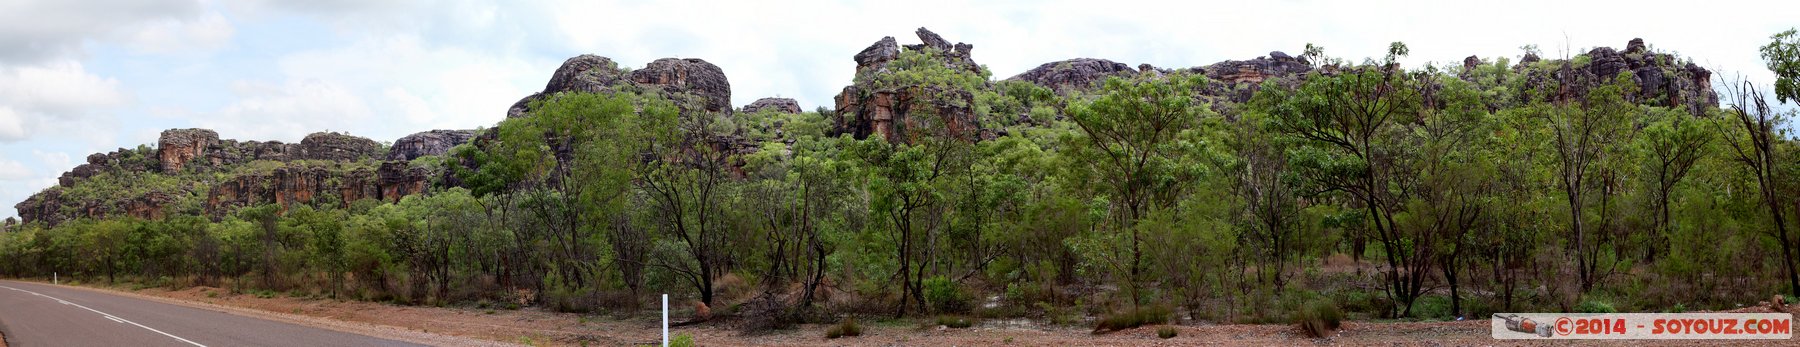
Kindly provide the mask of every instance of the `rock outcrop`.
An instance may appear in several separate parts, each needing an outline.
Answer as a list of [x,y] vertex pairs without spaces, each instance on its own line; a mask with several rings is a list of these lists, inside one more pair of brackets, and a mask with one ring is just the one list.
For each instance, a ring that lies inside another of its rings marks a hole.
[[1651,52],[1642,39],[1631,39],[1622,53],[1608,46],[1593,48],[1580,57],[1586,59],[1550,60],[1561,67],[1553,71],[1526,68],[1537,61],[1534,56],[1528,56],[1513,68],[1523,72],[1527,85],[1553,87],[1556,91],[1546,96],[1555,100],[1572,100],[1584,96],[1589,89],[1611,81],[1624,72],[1638,87],[1638,94],[1634,96],[1640,103],[1683,109],[1695,115],[1703,115],[1707,109],[1718,107],[1718,96],[1711,86],[1711,72],[1691,62],[1680,62],[1671,54]]
[[387,153],[386,159],[393,161],[409,161],[424,156],[445,154],[453,147],[467,142],[475,136],[475,132],[471,130],[433,130],[411,134],[395,141]]
[[179,172],[188,161],[205,155],[206,149],[216,145],[219,140],[218,134],[212,130],[204,129],[173,129],[162,131],[158,143],[158,156],[160,160],[160,168],[162,172],[170,173]]
[[786,113],[801,113],[802,109],[796,100],[789,98],[762,98],[742,107],[741,113],[756,113],[766,109]]
[[[892,37],[885,37],[853,57],[857,64],[857,79],[834,98],[837,109],[833,117],[833,134],[849,134],[858,139],[876,136],[895,142],[910,142],[921,136],[933,136],[957,138],[973,141],[994,136],[992,132],[982,129],[973,112],[974,96],[970,91],[952,87],[933,85],[878,85],[873,82],[878,75],[896,73],[890,65],[899,55]],[[951,44],[940,36],[924,28],[915,31],[923,43],[905,46],[908,51],[926,51],[935,53],[948,67],[980,74],[981,69],[971,58],[972,45],[963,43]]]
[[300,147],[304,158],[312,160],[351,161],[383,157],[381,144],[370,139],[332,132],[320,132],[307,135],[301,142]]
[[[1056,91],[1077,90],[1090,90],[1106,78],[1116,76],[1127,77],[1139,72],[1126,64],[1104,59],[1084,58],[1078,58],[1061,61],[1046,63],[1008,79],[1030,82]],[[1155,69],[1145,63],[1142,67],[1147,72]]]
[[[579,92],[604,93],[621,90],[626,90],[656,93],[674,100],[685,110],[701,110],[720,113],[731,113],[729,80],[719,67],[704,60],[692,58],[684,59],[669,58],[659,59],[648,64],[644,68],[628,73],[618,67],[617,63],[609,58],[590,54],[568,58],[553,74],[544,90],[525,97],[508,108],[507,118],[526,116],[530,111],[530,103],[562,92]],[[692,103],[682,102],[689,98],[697,99]]]
[[887,36],[879,40],[855,55],[853,59],[857,64],[856,71],[859,75],[866,71],[885,66],[887,62],[897,59],[900,53],[898,45],[893,37]]
[[1310,64],[1279,51],[1273,51],[1267,56],[1243,61],[1229,60],[1209,65],[1200,69],[1213,81],[1235,84],[1245,83],[1256,84],[1270,78],[1301,75],[1314,69]]
[[730,100],[731,93],[729,81],[719,67],[704,60],[695,58],[682,59],[664,58],[652,62],[642,69],[633,71],[629,76],[630,80],[644,86],[661,88],[670,93],[685,93],[698,96],[704,99],[704,109],[712,112],[727,113],[731,111]]

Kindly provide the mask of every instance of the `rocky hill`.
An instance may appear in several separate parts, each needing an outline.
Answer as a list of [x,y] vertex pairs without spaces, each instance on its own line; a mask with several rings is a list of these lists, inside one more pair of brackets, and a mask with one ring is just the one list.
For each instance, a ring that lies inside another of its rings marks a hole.
[[[72,218],[124,215],[155,219],[173,213],[202,213],[217,217],[239,207],[261,204],[329,203],[344,204],[365,199],[392,200],[426,191],[434,185],[452,186],[460,183],[438,166],[413,162],[425,157],[443,155],[462,143],[481,146],[496,133],[465,130],[431,130],[402,137],[386,148],[374,140],[337,133],[313,133],[298,143],[220,139],[214,131],[203,129],[174,129],[163,132],[156,146],[95,154],[59,178],[59,184],[15,205],[24,221],[56,224]],[[1005,135],[1007,126],[1029,126],[1033,107],[1060,113],[1053,105],[1024,105],[1016,108],[976,107],[982,95],[1024,99],[1016,88],[1003,88],[1004,83],[1026,83],[1063,95],[1091,91],[1107,78],[1184,73],[1205,75],[1213,82],[1195,93],[1228,118],[1265,83],[1298,83],[1314,72],[1332,74],[1337,69],[1278,51],[1259,57],[1174,69],[1095,58],[1077,58],[1046,63],[998,82],[973,58],[973,44],[952,42],[923,27],[914,32],[920,43],[901,45],[894,37],[884,37],[851,56],[856,77],[834,99],[835,110],[826,115],[826,136],[878,137],[893,142],[912,142],[925,135],[979,141]],[[684,115],[719,117],[766,112],[797,114],[805,112],[795,99],[765,98],[733,110],[729,78],[721,68],[701,58],[661,58],[635,70],[622,69],[612,59],[594,54],[571,57],[551,73],[544,89],[518,100],[499,119],[530,116],[532,103],[564,93],[625,91],[657,95],[674,101]],[[1567,99],[1579,97],[1589,87],[1624,73],[1640,86],[1638,98],[1642,103],[1685,109],[1697,114],[1718,104],[1707,70],[1669,54],[1649,51],[1642,40],[1633,39],[1621,50],[1602,46],[1566,60],[1547,60],[1529,54],[1506,68],[1518,73],[1516,81],[1481,81],[1542,87],[1558,80],[1560,88],[1544,98]],[[793,141],[781,136],[745,136],[742,131],[706,139],[715,150],[737,153],[753,152],[765,141]],[[1479,79],[1477,70],[1504,64],[1469,56],[1459,68],[1466,79]],[[954,77],[953,81],[910,80],[921,70]]]
[[155,148],[143,147],[89,155],[86,162],[61,175],[58,185],[47,189],[15,205],[24,222],[41,221],[51,226],[73,218],[127,215],[142,218],[160,218],[174,212],[219,216],[238,207],[270,203],[286,206],[296,203],[348,203],[364,199],[396,200],[405,195],[423,193],[436,175],[427,165],[414,165],[408,161],[424,156],[440,155],[453,146],[468,141],[473,131],[436,130],[410,135],[397,141],[391,150],[370,139],[338,133],[313,133],[298,143],[220,139],[215,131],[204,129],[174,129],[163,131]]

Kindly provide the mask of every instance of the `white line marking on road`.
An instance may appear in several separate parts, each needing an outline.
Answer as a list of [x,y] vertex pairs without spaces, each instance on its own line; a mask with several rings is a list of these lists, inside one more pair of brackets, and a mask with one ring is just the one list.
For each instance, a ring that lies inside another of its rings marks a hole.
[[199,347],[208,347],[187,339],[177,336],[127,320],[84,306],[46,295],[26,290],[15,288],[8,286],[0,286],[2,288],[28,293],[38,296],[49,298],[63,304],[77,307],[99,314],[108,319],[136,326]]

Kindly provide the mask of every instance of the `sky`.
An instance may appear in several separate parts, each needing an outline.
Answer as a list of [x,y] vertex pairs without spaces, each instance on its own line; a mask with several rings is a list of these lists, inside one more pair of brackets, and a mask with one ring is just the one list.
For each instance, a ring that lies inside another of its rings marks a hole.
[[1381,56],[1390,41],[1405,41],[1411,50],[1407,65],[1457,64],[1466,56],[1519,58],[1522,45],[1536,45],[1550,58],[1601,46],[1622,48],[1630,38],[1643,38],[1651,49],[1677,53],[1715,71],[1715,81],[1738,76],[1768,85],[1774,79],[1755,52],[1772,34],[1795,26],[1800,4],[1788,1],[1639,1],[1619,4],[1576,1],[976,1],[658,1],[164,0],[0,0],[0,218],[17,215],[12,205],[45,188],[92,153],[154,144],[163,129],[200,127],[217,130],[223,139],[297,141],[313,131],[337,131],[384,141],[429,129],[469,129],[495,125],[512,103],[542,87],[565,58],[596,53],[635,69],[662,57],[702,58],[723,68],[732,87],[732,104],[741,106],[762,97],[795,97],[805,109],[827,106],[854,74],[853,55],[886,35],[905,44],[918,43],[914,30],[924,26],[950,40],[974,44],[973,58],[1002,79],[1047,62],[1079,57],[1107,58],[1134,66],[1185,67],[1253,58],[1278,50],[1297,55],[1308,42],[1324,47],[1328,55],[1356,60]]

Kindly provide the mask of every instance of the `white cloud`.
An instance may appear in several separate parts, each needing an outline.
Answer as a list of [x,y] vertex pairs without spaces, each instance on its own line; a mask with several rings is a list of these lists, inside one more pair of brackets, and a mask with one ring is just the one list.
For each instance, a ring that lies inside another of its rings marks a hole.
[[430,121],[433,117],[432,110],[425,100],[401,88],[395,87],[391,87],[386,89],[383,93],[394,106],[399,109],[406,120],[415,123],[421,123]]
[[131,34],[128,41],[133,48],[141,52],[160,53],[164,54],[185,53],[193,51],[210,51],[221,47],[233,37],[235,29],[227,19],[219,12],[214,11],[198,17],[189,19],[177,18],[164,18],[153,22]]
[[30,179],[36,177],[34,173],[19,161],[0,159],[0,181],[17,181]]
[[367,125],[373,113],[363,99],[340,85],[313,79],[303,79],[278,84],[256,81],[239,81],[232,84],[232,91],[239,99],[213,114],[201,116],[193,121],[201,127],[217,130],[225,138],[292,141],[298,141],[307,134],[326,130],[341,131],[356,129]]
[[23,63],[34,63],[85,56],[85,45],[94,40],[106,41],[129,40],[133,33],[148,25],[153,26],[168,20],[180,20],[199,15],[202,4],[195,0],[148,1],[128,0],[102,0],[94,1],[0,1],[0,62]]
[[82,64],[72,61],[58,61],[39,66],[0,67],[0,142],[14,142],[40,136],[58,136],[81,133],[107,127],[109,122],[102,120],[108,115],[104,112],[127,104],[131,99],[121,90],[119,80],[105,78],[89,73]]
[[23,119],[14,109],[8,106],[0,106],[0,142],[10,142],[24,139],[26,134]]
[[54,177],[59,176],[61,171],[72,169],[75,165],[68,154],[64,152],[50,152],[32,149],[33,156],[37,158],[43,165],[42,166],[47,174],[43,177]]
[[281,57],[277,64],[281,73],[290,78],[318,79],[341,86],[353,94],[375,96],[368,108],[377,115],[393,115],[380,123],[360,127],[364,135],[379,140],[391,140],[407,134],[432,128],[472,128],[491,125],[504,118],[504,112],[513,102],[537,89],[533,81],[547,78],[549,71],[508,52],[486,51],[448,45],[432,45],[414,34],[363,38],[345,46],[300,52]]

